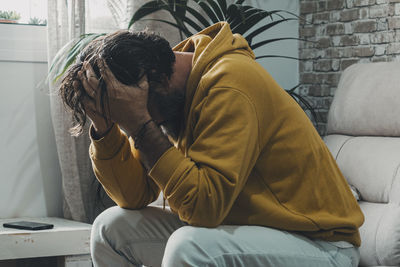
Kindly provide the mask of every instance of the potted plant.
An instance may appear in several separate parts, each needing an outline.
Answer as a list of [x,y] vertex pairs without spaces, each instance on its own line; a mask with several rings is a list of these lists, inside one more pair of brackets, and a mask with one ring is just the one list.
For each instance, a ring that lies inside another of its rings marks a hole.
[[[261,41],[254,42],[254,38],[280,24],[293,20],[299,20],[298,16],[290,12],[282,10],[265,10],[244,4],[244,0],[236,0],[233,4],[228,4],[226,0],[152,0],[142,5],[133,15],[129,24],[128,29],[138,21],[153,20],[168,24],[178,29],[181,35],[182,40],[211,25],[221,21],[227,21],[230,25],[233,33],[238,33],[244,36],[253,50],[271,43],[286,40],[302,40],[294,37],[274,38],[266,38]],[[67,53],[62,52],[56,55],[49,72],[49,78],[54,81],[61,77],[66,70],[74,61],[76,57],[85,46],[91,41],[104,34],[86,34],[66,45],[71,47]],[[317,119],[316,114],[309,101],[295,91],[300,86],[296,84],[293,88],[285,90],[302,106],[303,110],[309,110],[316,123]],[[173,18],[175,22],[159,19],[148,19],[146,16],[161,10],[167,11]],[[256,58],[278,57],[299,60],[297,58],[281,55],[263,55]],[[266,22],[261,25],[258,23],[262,21]],[[64,48],[59,51],[65,51]]]
[[0,9],[0,23],[16,23],[20,18],[21,17],[20,14],[15,11],[1,11]]
[[45,19],[42,20],[42,19],[35,17],[31,17],[28,22],[28,24],[33,25],[42,25],[42,26],[47,24],[47,20]]

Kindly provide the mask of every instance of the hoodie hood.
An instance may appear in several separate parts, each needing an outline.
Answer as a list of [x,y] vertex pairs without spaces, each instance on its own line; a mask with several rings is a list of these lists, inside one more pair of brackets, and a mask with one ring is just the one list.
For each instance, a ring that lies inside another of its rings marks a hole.
[[189,111],[190,105],[197,87],[202,76],[209,66],[218,58],[227,53],[242,53],[254,59],[255,55],[249,46],[245,38],[239,34],[233,34],[228,23],[226,22],[220,22],[211,26],[183,41],[173,48],[173,51],[186,52],[194,52],[193,56],[192,69],[187,82],[186,89],[185,114]]

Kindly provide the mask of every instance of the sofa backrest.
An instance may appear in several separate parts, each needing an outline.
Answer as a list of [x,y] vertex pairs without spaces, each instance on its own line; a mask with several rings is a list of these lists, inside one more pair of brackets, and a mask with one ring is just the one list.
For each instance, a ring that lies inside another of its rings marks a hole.
[[324,139],[340,168],[350,185],[354,186],[360,193],[360,206],[365,216],[365,222],[360,229],[362,244],[360,248],[362,266],[370,266],[383,265],[400,266],[400,61],[390,63],[379,63],[357,64],[350,67],[343,72],[328,115],[327,135]]

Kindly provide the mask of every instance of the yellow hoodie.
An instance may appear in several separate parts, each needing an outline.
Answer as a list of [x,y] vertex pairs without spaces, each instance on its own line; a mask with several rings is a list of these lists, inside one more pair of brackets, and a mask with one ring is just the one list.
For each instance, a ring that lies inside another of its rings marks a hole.
[[360,238],[358,229],[363,222],[363,215],[346,182],[329,151],[305,114],[297,104],[254,59],[254,55],[243,36],[232,34],[228,23],[220,22],[184,41],[174,48],[175,51],[194,52],[192,71],[187,82],[184,125],[177,147],[172,147],[163,154],[147,176],[139,160],[139,153],[134,149],[133,144],[116,126],[101,140],[92,140],[90,152],[95,173],[111,198],[121,207],[135,209],[142,208],[156,199],[161,188],[173,212],[177,213],[182,220],[196,226],[214,227],[220,224],[261,225],[300,233],[312,238],[319,238],[331,241],[345,240],[359,246]]

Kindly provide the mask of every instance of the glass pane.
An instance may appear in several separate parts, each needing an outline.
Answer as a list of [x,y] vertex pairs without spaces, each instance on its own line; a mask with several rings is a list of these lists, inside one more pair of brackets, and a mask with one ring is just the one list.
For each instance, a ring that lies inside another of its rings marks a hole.
[[0,23],[19,23],[26,24],[43,25],[47,24],[47,0],[0,0]]

